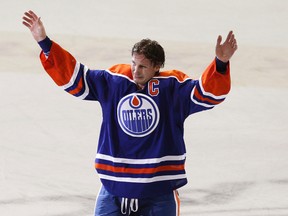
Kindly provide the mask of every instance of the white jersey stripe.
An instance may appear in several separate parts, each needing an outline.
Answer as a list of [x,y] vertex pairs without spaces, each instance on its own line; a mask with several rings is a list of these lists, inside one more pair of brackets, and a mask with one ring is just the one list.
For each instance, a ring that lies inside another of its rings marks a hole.
[[97,152],[96,159],[101,159],[113,162],[113,163],[117,163],[134,164],[151,164],[158,163],[166,161],[178,161],[185,160],[186,156],[186,154],[173,156],[166,156],[159,158],[141,159],[136,159],[120,158],[116,158],[111,156],[98,153]]
[[89,87],[87,83],[87,75],[88,67],[84,66],[84,74],[83,72],[84,86],[85,90],[83,94],[78,97],[80,99],[84,99],[89,93]]
[[198,105],[209,108],[212,108],[216,105],[212,105],[204,103],[199,102],[193,98],[195,89],[197,87],[194,87],[191,93],[191,98],[192,102]]

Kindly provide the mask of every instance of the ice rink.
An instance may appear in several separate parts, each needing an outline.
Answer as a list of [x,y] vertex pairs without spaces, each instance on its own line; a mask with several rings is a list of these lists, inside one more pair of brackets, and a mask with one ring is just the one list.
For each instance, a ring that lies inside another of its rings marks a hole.
[[95,0],[70,1],[66,0],[35,1],[37,0],[9,1],[0,0],[1,4],[0,35],[0,89],[1,93],[0,112],[0,216],[92,216],[96,197],[101,184],[94,167],[94,160],[102,117],[99,104],[95,102],[81,101],[69,95],[56,86],[42,68],[38,57],[40,49],[30,34],[29,30],[21,24],[24,11],[31,9],[41,16],[49,37],[71,52],[81,62],[93,69],[105,69],[116,63],[130,63],[130,49],[133,44],[143,38],[156,39],[166,49],[166,64],[164,69],[178,69],[197,79],[215,56],[214,50],[218,34],[225,36],[229,30],[234,30],[238,43],[239,49],[231,60],[232,90],[225,102],[212,110],[190,116],[185,124],[187,155],[186,169],[189,181],[187,185],[180,189],[181,216],[288,216],[288,39],[288,0],[253,0],[249,1],[229,0],[150,0],[142,1],[124,0],[120,1],[112,0],[101,1]]

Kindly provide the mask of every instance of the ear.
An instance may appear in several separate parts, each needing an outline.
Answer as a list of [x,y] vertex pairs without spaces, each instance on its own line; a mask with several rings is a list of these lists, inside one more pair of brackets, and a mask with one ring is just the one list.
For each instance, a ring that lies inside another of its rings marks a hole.
[[161,66],[160,65],[156,65],[155,67],[154,65],[154,69],[156,72],[160,70]]

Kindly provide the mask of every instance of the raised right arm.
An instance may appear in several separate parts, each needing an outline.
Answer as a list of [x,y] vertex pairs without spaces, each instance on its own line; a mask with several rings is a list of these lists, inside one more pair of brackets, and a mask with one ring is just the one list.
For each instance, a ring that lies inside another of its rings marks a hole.
[[31,31],[32,35],[41,47],[42,51],[40,55],[40,59],[43,66],[45,70],[58,86],[62,87],[66,91],[71,94],[81,99],[86,99],[87,95],[89,99],[95,99],[89,90],[89,85],[87,81],[87,76],[88,68],[76,61],[76,60],[69,52],[65,50],[55,42],[52,42],[47,35],[43,24],[39,17],[31,10],[24,13],[23,20],[23,24]]

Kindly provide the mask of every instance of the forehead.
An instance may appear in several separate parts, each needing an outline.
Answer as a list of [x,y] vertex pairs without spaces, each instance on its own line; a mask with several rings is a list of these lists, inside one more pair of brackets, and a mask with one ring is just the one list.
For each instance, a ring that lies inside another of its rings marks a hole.
[[135,51],[132,55],[132,62],[139,64],[145,65],[149,65],[149,66],[151,65],[151,61],[144,56],[146,55],[135,53]]

